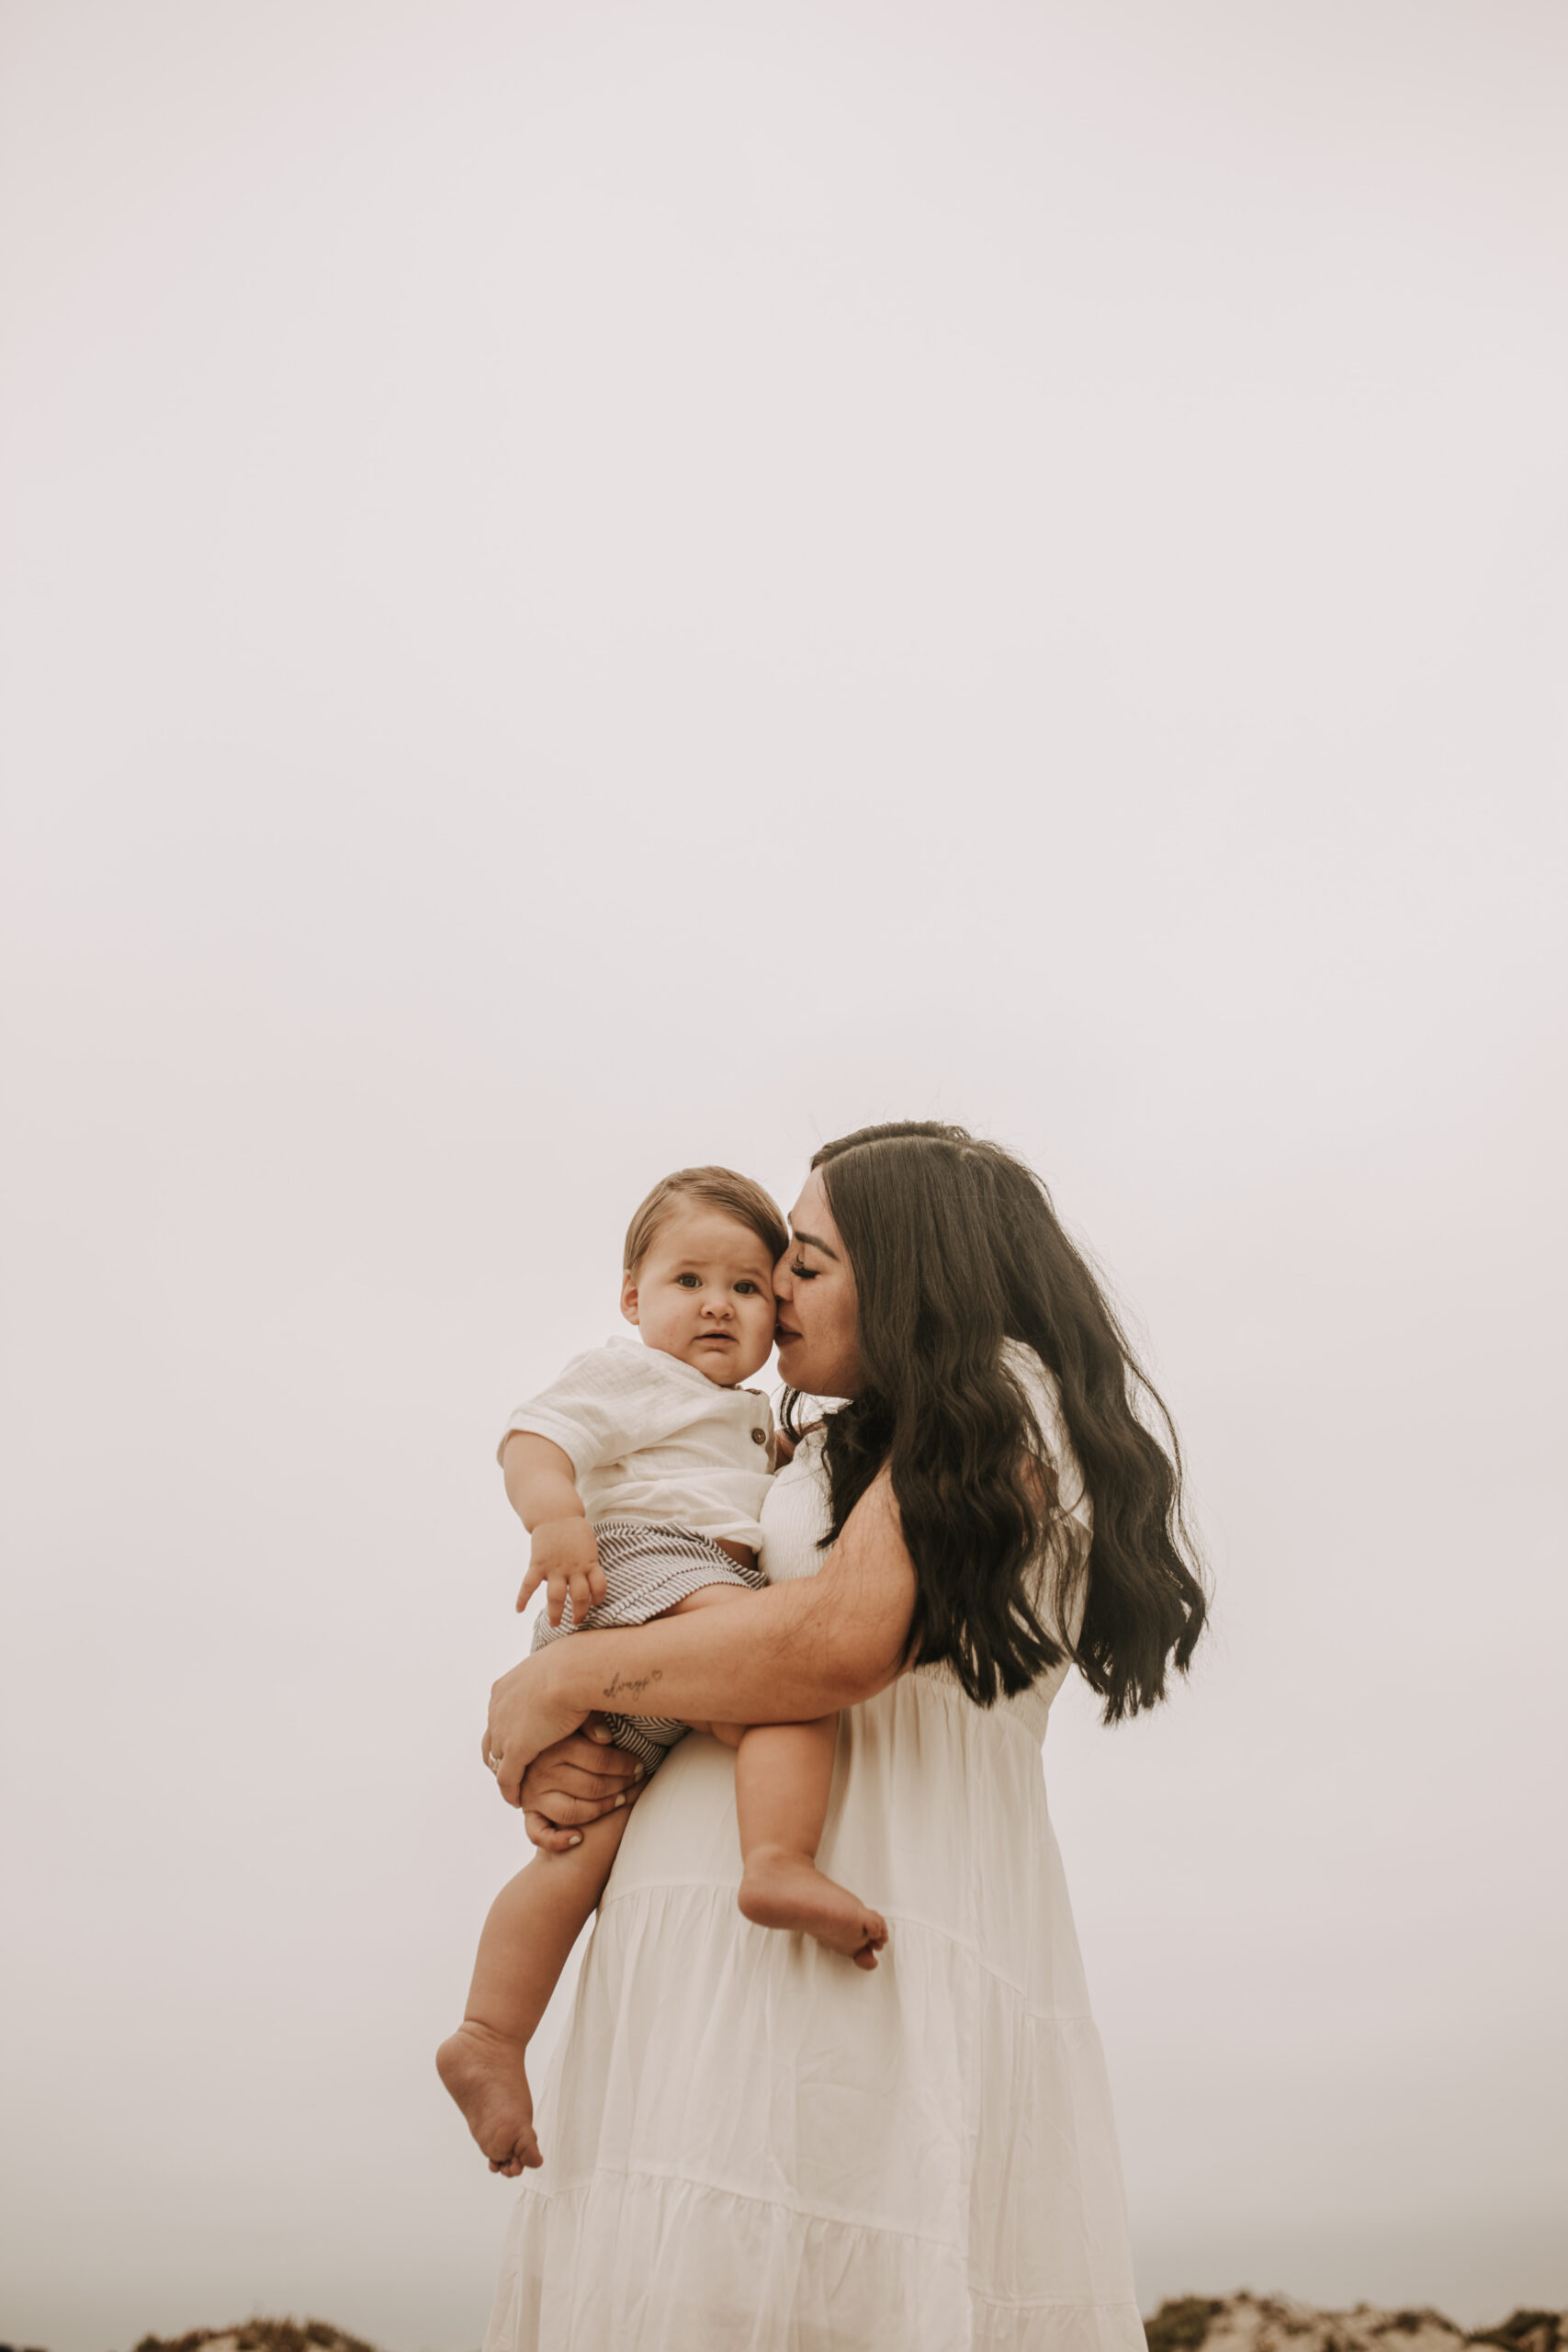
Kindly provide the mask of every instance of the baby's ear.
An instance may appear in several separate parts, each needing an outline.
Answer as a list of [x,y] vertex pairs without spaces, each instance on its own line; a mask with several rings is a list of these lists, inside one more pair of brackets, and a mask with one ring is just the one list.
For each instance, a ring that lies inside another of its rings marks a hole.
[[637,1309],[637,1286],[635,1275],[628,1272],[624,1278],[621,1297],[621,1310],[624,1317],[635,1326],[638,1324],[639,1318]]

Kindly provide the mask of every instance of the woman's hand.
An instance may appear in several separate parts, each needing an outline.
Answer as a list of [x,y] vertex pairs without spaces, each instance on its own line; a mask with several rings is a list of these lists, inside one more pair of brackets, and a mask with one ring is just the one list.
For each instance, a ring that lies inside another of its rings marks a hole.
[[[565,1850],[580,1841],[581,1826],[634,1802],[645,1782],[645,1769],[634,1757],[613,1746],[603,1745],[592,1727],[558,1742],[534,1760],[523,1776],[521,1795],[525,1832],[535,1845],[551,1852]],[[588,1726],[598,1725],[601,1718],[589,1716]]]
[[556,1664],[573,1645],[569,1640],[527,1657],[493,1684],[489,1718],[481,1747],[483,1760],[494,1773],[502,1797],[514,1807],[521,1806],[521,1783],[527,1768],[544,1751],[581,1729],[590,1710],[561,1697]]

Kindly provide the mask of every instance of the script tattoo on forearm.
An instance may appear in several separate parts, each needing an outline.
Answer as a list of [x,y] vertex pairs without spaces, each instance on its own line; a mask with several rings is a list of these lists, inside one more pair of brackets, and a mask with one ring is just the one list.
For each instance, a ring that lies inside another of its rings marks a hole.
[[650,1682],[656,1682],[661,1679],[661,1670],[656,1669],[639,1678],[629,1678],[616,1673],[604,1688],[603,1696],[607,1700],[618,1697],[636,1698],[646,1690]]

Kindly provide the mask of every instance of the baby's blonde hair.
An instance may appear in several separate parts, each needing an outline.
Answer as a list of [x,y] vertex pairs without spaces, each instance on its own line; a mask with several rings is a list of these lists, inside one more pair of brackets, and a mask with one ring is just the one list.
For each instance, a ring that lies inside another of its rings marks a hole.
[[751,1229],[775,1261],[788,1247],[788,1229],[777,1204],[761,1185],[739,1173],[719,1166],[706,1166],[674,1171],[654,1186],[634,1215],[625,1238],[624,1271],[635,1276],[664,1220],[682,1201],[692,1201],[720,1209]]

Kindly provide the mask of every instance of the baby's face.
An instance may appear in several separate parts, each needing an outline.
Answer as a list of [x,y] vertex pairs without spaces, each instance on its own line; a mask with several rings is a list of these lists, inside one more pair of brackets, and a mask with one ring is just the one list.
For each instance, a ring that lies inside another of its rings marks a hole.
[[772,1264],[766,1246],[746,1225],[722,1210],[696,1203],[678,1204],[660,1226],[638,1270],[624,1279],[622,1311],[638,1329],[644,1342],[695,1368],[716,1385],[733,1387],[763,1366],[773,1348],[775,1307]]

